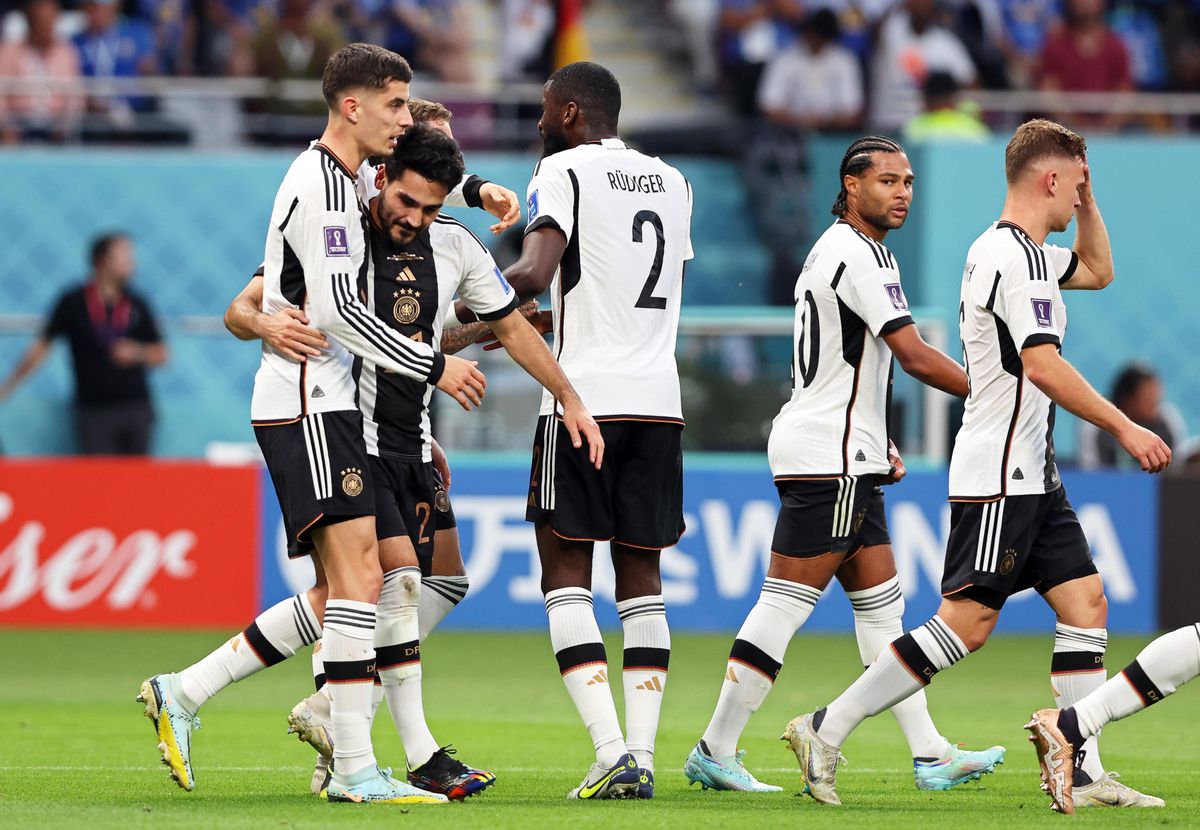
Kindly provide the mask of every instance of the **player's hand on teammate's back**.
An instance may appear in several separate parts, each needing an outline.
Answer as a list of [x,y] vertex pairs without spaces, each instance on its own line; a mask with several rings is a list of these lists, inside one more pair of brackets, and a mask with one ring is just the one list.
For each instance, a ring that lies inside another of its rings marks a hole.
[[445,358],[445,368],[435,387],[454,398],[465,410],[470,411],[473,406],[480,406],[486,389],[486,377],[477,367],[477,361],[467,360],[448,354]]
[[329,348],[329,344],[322,332],[310,326],[308,316],[299,308],[284,308],[279,311],[261,318],[261,338],[274,349],[288,359],[300,363],[305,363],[307,356],[319,356],[324,350]]
[[516,193],[509,189],[489,181],[480,188],[480,197],[484,209],[501,220],[490,227],[492,233],[498,235],[512,226],[521,218],[520,201]]
[[585,439],[589,448],[589,460],[598,471],[602,466],[605,445],[599,426],[583,405],[577,398],[570,402],[563,402],[563,424],[567,429],[574,447],[581,448]]
[[893,441],[889,438],[888,445],[888,459],[891,466],[888,474],[886,478],[882,483],[888,485],[896,483],[903,479],[906,474],[906,468],[899,452]]
[[1161,438],[1150,430],[1130,422],[1127,428],[1116,436],[1122,446],[1140,465],[1143,472],[1158,473],[1165,469],[1170,463],[1172,455],[1171,450]]

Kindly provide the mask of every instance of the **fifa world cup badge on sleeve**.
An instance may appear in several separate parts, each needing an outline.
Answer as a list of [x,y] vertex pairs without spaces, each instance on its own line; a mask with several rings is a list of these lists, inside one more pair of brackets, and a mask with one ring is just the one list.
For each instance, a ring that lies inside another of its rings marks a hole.
[[528,221],[531,222],[537,217],[539,208],[538,195],[538,191],[535,190],[528,198]]
[[1052,328],[1051,311],[1051,301],[1047,299],[1031,299],[1036,321],[1038,327],[1045,328]]
[[888,293],[892,304],[896,310],[908,310],[908,305],[900,284],[898,283],[890,283],[885,285],[885,288]]
[[344,227],[330,226],[325,226],[324,231],[326,255],[330,257],[339,256],[350,256],[347,231]]

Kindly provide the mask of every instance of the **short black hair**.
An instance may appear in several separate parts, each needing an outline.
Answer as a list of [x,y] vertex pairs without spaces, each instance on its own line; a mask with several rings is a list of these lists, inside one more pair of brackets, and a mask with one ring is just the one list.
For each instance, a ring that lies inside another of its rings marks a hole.
[[851,175],[860,177],[872,166],[872,154],[876,152],[896,153],[904,151],[897,142],[884,136],[873,135],[859,138],[848,147],[840,165],[838,178],[840,190],[830,212],[836,216],[843,216],[847,208],[848,194],[844,185],[844,176]]
[[1156,380],[1159,376],[1151,365],[1138,361],[1124,366],[1114,380],[1111,396],[1112,402],[1120,408],[1131,399],[1145,382]]
[[403,57],[383,47],[364,43],[351,43],[338,50],[326,61],[322,81],[322,94],[330,109],[337,109],[340,95],[352,88],[384,89],[390,81],[410,82],[413,76],[411,67]]
[[94,267],[108,255],[112,247],[118,242],[129,238],[125,232],[117,231],[112,231],[97,236],[93,240],[90,246],[89,260],[90,264]]
[[562,67],[551,74],[547,82],[553,96],[562,103],[575,102],[590,124],[616,129],[621,107],[621,92],[619,83],[611,71],[595,62],[579,61]]
[[464,177],[465,162],[456,141],[428,124],[420,123],[411,127],[397,139],[393,152],[385,161],[386,176],[390,182],[401,177],[406,170],[411,170],[428,179],[443,185],[449,191],[458,186]]
[[837,41],[840,37],[840,26],[836,16],[829,8],[820,8],[803,18],[798,28],[802,32],[810,32],[826,41]]

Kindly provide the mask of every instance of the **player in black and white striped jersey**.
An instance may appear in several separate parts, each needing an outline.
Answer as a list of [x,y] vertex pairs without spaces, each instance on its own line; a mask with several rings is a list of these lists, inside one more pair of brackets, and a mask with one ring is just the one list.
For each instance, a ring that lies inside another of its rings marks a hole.
[[[871,136],[854,141],[846,151],[839,171],[843,187],[831,211],[839,218],[817,240],[797,280],[792,395],[773,423],[767,451],[781,503],[761,596],[748,615],[731,648],[717,705],[706,731],[686,762],[684,774],[708,787],[766,792],[780,789],[760,782],[745,769],[736,742],[772,687],[792,636],[806,621],[829,582],[836,576],[851,601],[862,662],[869,666],[888,642],[901,634],[904,604],[891,548],[881,487],[902,477],[902,464],[887,435],[893,353],[909,375],[951,394],[965,397],[968,382],[961,366],[923,341],[910,314],[895,257],[883,244],[886,234],[904,225],[912,196],[913,173],[902,147],[889,139]],[[892,708],[910,746],[916,784],[923,789],[947,789],[990,771],[1004,758],[1001,746],[980,752],[965,751],[947,741],[933,724],[923,694]]]
[[[421,803],[446,800],[386,777],[375,762],[369,728],[375,653],[375,618],[381,578],[374,523],[374,495],[356,400],[352,352],[414,379],[435,384],[468,408],[479,403],[486,381],[471,362],[437,354],[429,344],[416,343],[384,326],[358,299],[359,279],[368,275],[367,218],[355,188],[356,171],[368,156],[385,154],[411,120],[407,105],[411,69],[401,57],[378,47],[353,43],[336,53],[326,65],[322,89],[330,109],[326,134],[293,163],[276,197],[265,252],[264,309],[271,313],[284,306],[306,308],[312,320],[335,340],[327,352],[302,364],[294,364],[265,344],[251,409],[257,435],[277,490],[290,539],[315,543],[330,585],[323,632],[326,671],[332,690],[337,770],[329,788],[330,800]],[[191,790],[190,735],[196,710],[207,696],[202,688],[186,689],[178,675],[161,675],[146,681],[142,694],[159,731],[175,732],[163,756],[182,785]]]

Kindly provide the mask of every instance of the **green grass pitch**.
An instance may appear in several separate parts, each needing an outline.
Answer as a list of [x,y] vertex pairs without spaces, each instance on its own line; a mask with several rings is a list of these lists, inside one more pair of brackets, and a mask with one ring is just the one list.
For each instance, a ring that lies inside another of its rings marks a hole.
[[[779,794],[718,793],[688,786],[679,768],[711,715],[731,637],[676,634],[658,742],[656,798],[651,802],[568,803],[564,798],[590,764],[590,743],[557,675],[546,634],[436,632],[425,647],[425,704],[435,736],[458,747],[462,758],[499,774],[495,787],[463,804],[401,810],[386,806],[329,805],[307,794],[313,753],[285,733],[287,712],[311,687],[307,653],[228,689],[205,707],[192,755],[198,788],[190,795],[177,788],[159,762],[151,729],[134,700],[140,681],[151,672],[179,669],[211,649],[230,633],[94,632],[2,630],[0,642],[6,665],[0,684],[0,829],[50,827],[121,830],[187,828],[462,827],[466,828],[599,827],[661,828],[890,827],[940,828],[1200,825],[1200,801],[1195,784],[1200,751],[1200,690],[1189,689],[1138,717],[1110,726],[1101,741],[1106,765],[1123,773],[1125,782],[1166,798],[1167,809],[1142,811],[1086,810],[1072,818],[1052,814],[1037,787],[1036,765],[1021,726],[1032,708],[1050,703],[1048,670],[1051,636],[999,638],[959,667],[940,676],[928,692],[935,720],[946,736],[975,748],[1000,743],[1009,748],[1009,761],[996,775],[945,793],[916,791],[906,747],[891,716],[875,717],[853,735],[844,750],[851,764],[839,772],[840,810],[799,797],[795,761],[777,737],[789,717],[827,702],[858,674],[857,653],[852,636],[801,635],[794,640],[776,688],[743,737],[748,766],[764,780],[787,787]],[[384,708],[374,728],[380,761],[403,768],[401,748]],[[1115,637],[1108,654],[1110,671],[1125,665],[1150,637]],[[610,659],[619,666],[619,640],[608,640]]]

